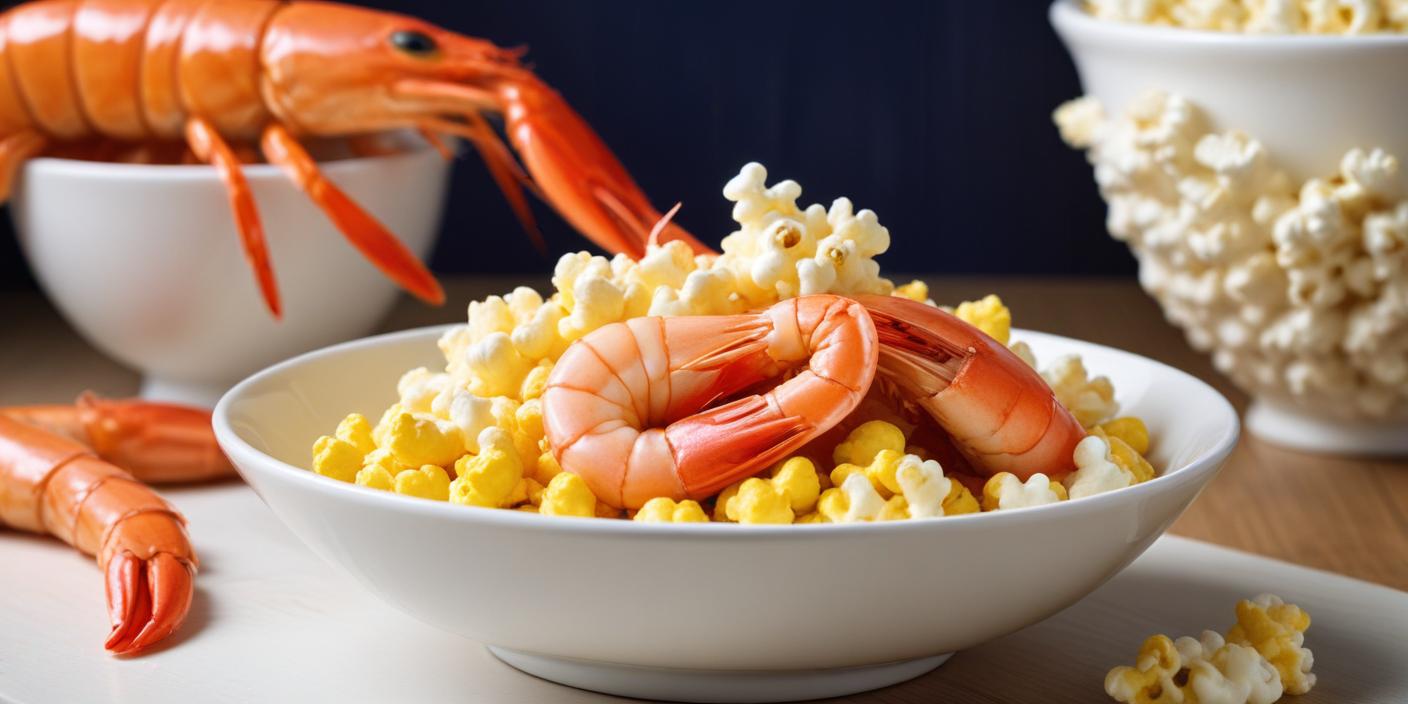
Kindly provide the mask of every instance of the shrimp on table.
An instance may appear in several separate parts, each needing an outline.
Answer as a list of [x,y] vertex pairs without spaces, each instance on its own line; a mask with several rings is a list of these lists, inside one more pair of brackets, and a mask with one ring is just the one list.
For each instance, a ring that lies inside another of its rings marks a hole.
[[[263,0],[48,0],[22,3],[0,14],[0,202],[6,201],[21,164],[44,153],[119,161],[146,161],[184,151],[215,168],[224,181],[243,250],[270,313],[280,318],[282,305],[256,203],[240,164],[259,153],[285,171],[356,248],[395,283],[430,303],[443,303],[443,289],[415,255],[377,220],[326,178],[302,142],[313,137],[348,138],[351,144],[366,144],[369,132],[416,128],[447,155],[452,153],[437,135],[461,135],[477,148],[517,217],[544,250],[523,190],[526,184],[597,244],[642,255],[644,238],[659,214],[592,128],[555,92],[519,62],[522,53],[402,15],[327,2]],[[484,115],[503,115],[506,135],[522,157],[526,174]],[[663,235],[704,248],[677,225],[668,225]]]
[[134,399],[106,399],[84,392],[75,403],[0,408],[1,415],[82,443],[100,458],[125,469],[140,481],[151,483],[191,482],[218,479],[235,475],[235,469],[218,447],[211,424],[211,415],[208,410],[181,405]]
[[1040,375],[1007,348],[975,328],[937,307],[894,296],[865,295],[856,297],[874,319],[880,344],[877,374],[886,387],[894,387],[905,402],[914,403],[928,413],[975,470],[985,475],[1008,472],[1024,480],[1038,471],[1057,479],[1074,470],[1074,447],[1086,435],[1080,424],[1059,402]]
[[[572,344],[554,366],[544,396],[544,424],[549,444],[563,469],[581,476],[600,500],[615,507],[637,508],[654,497],[702,499],[774,463],[840,421],[855,408],[872,384],[878,352],[876,329],[864,307],[853,300],[831,295],[814,295],[786,300],[755,314],[638,318],[601,327]],[[737,393],[770,385],[770,389],[732,400]]]
[[95,556],[106,577],[107,604],[112,628],[104,647],[117,653],[136,653],[164,639],[180,625],[190,607],[197,559],[186,534],[182,515],[128,472],[96,456],[90,448],[75,440],[0,414],[0,524],[26,531],[51,534],[84,553]]

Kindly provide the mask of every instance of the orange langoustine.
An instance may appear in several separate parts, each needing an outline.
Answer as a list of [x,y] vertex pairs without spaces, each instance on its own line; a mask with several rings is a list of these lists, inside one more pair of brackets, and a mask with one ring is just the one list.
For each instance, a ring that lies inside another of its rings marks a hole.
[[[608,148],[576,112],[519,62],[520,52],[451,32],[410,17],[332,3],[265,0],[43,0],[22,4],[0,14],[0,202],[8,199],[17,170],[27,159],[47,153],[134,162],[168,159],[188,148],[196,159],[216,167],[225,182],[244,251],[272,315],[281,316],[281,302],[256,204],[239,165],[258,147],[269,162],[279,165],[371,262],[404,289],[433,304],[443,303],[444,293],[432,275],[394,235],[323,176],[300,139],[307,137],[357,137],[388,129],[415,128],[448,154],[437,135],[460,135],[475,145],[525,228],[538,237],[524,193],[525,184],[549,202],[574,226],[603,247],[639,255],[647,232],[660,216]],[[526,175],[484,118],[485,112],[503,115],[506,134],[526,164]],[[704,248],[684,230],[671,224],[661,235]]]

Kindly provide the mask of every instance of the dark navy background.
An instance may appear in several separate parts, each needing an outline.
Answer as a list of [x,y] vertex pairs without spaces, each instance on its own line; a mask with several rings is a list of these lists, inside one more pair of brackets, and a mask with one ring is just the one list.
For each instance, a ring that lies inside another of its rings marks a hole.
[[[880,261],[890,271],[1035,274],[1128,274],[1135,269],[1127,251],[1104,234],[1102,206],[1083,156],[1064,147],[1049,117],[1053,108],[1079,91],[1073,66],[1048,25],[1044,0],[953,2],[946,0],[793,1],[541,0],[455,2],[378,0],[369,4],[410,14],[508,46],[527,44],[532,66],[596,127],[661,210],[682,199],[681,223],[711,244],[730,231],[729,205],[720,194],[723,183],[750,159],[766,164],[771,179],[792,178],[803,184],[805,204],[849,195],[858,208],[873,208],[891,232],[894,246]],[[529,245],[477,157],[469,153],[457,166],[443,233],[431,263],[438,272],[530,272],[551,266]],[[32,286],[5,219],[0,239],[0,288]],[[535,205],[554,255],[582,246],[582,241],[544,206]]]

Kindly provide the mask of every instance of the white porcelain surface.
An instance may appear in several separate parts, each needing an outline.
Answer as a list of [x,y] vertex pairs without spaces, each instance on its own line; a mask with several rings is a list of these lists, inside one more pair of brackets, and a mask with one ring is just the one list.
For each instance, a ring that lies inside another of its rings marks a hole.
[[[245,173],[257,200],[285,309],[283,322],[270,317],[239,244],[224,188],[212,167],[124,165],[41,158],[28,162],[9,205],[24,251],[44,290],[74,326],[100,349],[145,374],[144,390],[151,395],[210,404],[233,382],[262,367],[303,351],[367,334],[395,300],[397,288],[352,248],[321,212],[274,165],[246,165]],[[434,150],[422,147],[406,153],[325,163],[323,171],[423,257],[428,255],[439,226],[449,166]]]
[[1098,98],[1109,111],[1118,113],[1145,90],[1158,89],[1181,94],[1195,100],[1220,129],[1238,129],[1256,137],[1296,181],[1333,174],[1342,156],[1353,147],[1381,147],[1401,158],[1408,156],[1408,58],[1408,35],[1379,35],[1352,37],[1291,35],[1273,36],[1199,31],[1097,20],[1078,8],[1074,0],[1058,0],[1050,6],[1050,20],[1072,55],[1086,94]]
[[[351,410],[374,416],[395,400],[395,380],[408,368],[443,364],[434,342],[444,328],[430,328],[364,339],[304,355],[256,374],[231,390],[215,409],[214,426],[221,445],[247,480],[283,522],[310,547],[387,602],[430,624],[503,649],[550,657],[659,668],[752,671],[816,670],[897,663],[961,650],[1039,621],[1082,598],[1136,558],[1180,513],[1214,474],[1236,442],[1238,423],[1232,407],[1211,388],[1182,372],[1128,353],[1049,335],[1019,332],[1044,357],[1079,351],[1090,369],[1112,377],[1125,409],[1146,419],[1156,439],[1150,459],[1167,471],[1149,483],[1089,499],[1019,511],[882,524],[809,526],[645,525],[613,520],[552,518],[511,511],[474,509],[393,495],[330,480],[306,471],[311,442]],[[844,597],[818,619],[817,590]]]

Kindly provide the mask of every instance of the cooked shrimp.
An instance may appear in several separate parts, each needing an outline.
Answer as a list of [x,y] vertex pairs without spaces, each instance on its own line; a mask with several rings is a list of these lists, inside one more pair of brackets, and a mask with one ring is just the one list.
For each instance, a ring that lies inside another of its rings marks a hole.
[[191,605],[196,557],[185,532],[183,517],[153,491],[120,468],[95,456],[87,446],[69,438],[0,414],[0,523],[21,530],[51,534],[86,554],[95,556],[106,577],[107,602],[112,629],[104,647],[118,653],[136,653],[162,640],[179,626]]
[[83,393],[73,405],[46,405],[0,408],[0,414],[80,442],[92,450],[99,458],[123,468],[140,481],[155,483],[205,481],[234,475],[234,469],[216,443],[208,410],[186,406],[135,399],[121,400],[101,398],[91,393]]
[[1083,428],[1059,402],[1043,379],[1010,350],[970,325],[936,307],[896,296],[858,296],[873,318],[880,343],[878,375],[905,398],[923,408],[949,436],[974,469],[988,475],[1007,471],[1022,479],[1040,471],[1056,479],[1074,470],[1074,447],[1085,435]]
[[[872,384],[878,351],[875,327],[865,309],[853,300],[831,295],[812,295],[783,301],[759,313],[742,315],[639,318],[602,327],[572,344],[555,365],[543,397],[546,436],[562,468],[581,476],[600,500],[616,507],[638,508],[651,498],[698,499],[714,494],[732,482],[760,471],[836,424],[854,409]],[[729,401],[736,393],[771,384],[769,389]]]

